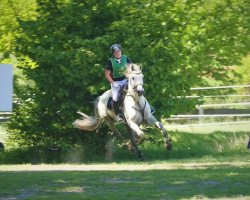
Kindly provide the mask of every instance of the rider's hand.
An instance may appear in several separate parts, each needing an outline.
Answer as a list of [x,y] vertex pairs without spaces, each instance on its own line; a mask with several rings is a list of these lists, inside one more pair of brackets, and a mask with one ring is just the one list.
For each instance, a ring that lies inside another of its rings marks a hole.
[[119,83],[114,81],[112,84],[114,87],[119,87]]

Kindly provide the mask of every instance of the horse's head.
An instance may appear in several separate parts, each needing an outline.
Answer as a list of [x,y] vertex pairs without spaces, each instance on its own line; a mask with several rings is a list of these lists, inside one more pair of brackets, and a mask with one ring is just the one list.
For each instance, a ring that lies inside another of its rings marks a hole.
[[127,72],[126,75],[128,79],[128,90],[138,92],[136,93],[140,96],[143,95],[144,91],[143,82],[143,78],[142,69],[140,65],[134,64],[129,64],[127,68]]

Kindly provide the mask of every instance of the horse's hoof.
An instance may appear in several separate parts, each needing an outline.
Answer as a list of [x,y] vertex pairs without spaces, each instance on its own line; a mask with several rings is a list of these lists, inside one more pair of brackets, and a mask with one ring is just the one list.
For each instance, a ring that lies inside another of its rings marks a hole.
[[139,145],[143,143],[145,139],[144,136],[143,138],[139,138],[136,140],[136,144]]
[[136,153],[136,149],[134,148],[130,148],[129,151],[131,154],[135,154]]
[[140,158],[141,163],[142,162],[146,162],[146,160],[143,156],[142,158]]
[[172,145],[173,144],[169,143],[167,145],[166,143],[166,148],[168,151],[172,150]]

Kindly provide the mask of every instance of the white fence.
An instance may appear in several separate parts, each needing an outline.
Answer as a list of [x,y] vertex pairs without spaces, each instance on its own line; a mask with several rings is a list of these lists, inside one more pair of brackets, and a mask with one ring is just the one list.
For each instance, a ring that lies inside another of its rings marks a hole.
[[216,89],[222,89],[237,88],[243,88],[250,87],[250,85],[239,85],[237,86],[220,86],[208,87],[204,87],[190,88],[192,90],[201,90]]
[[[227,114],[204,114],[204,110],[205,108],[226,107],[234,106],[235,107],[241,106],[242,107],[246,107],[250,106],[250,102],[246,101],[242,102],[232,103],[227,103],[211,104],[197,105],[196,108],[198,109],[199,113],[195,115],[186,114],[172,115],[166,120],[171,121],[187,119],[194,119],[213,118],[228,118],[233,117],[242,118],[246,118],[250,117],[250,113],[244,114],[233,114],[235,113]],[[206,90],[219,89],[238,88],[245,88],[250,87],[250,85],[239,85],[237,86],[223,86],[209,87],[205,87],[191,88],[192,91],[199,90]],[[238,97],[250,97],[250,94],[244,94],[240,95],[214,95],[202,96],[204,98],[219,98]],[[241,123],[240,119],[239,121],[233,121],[223,122],[226,123]],[[200,98],[201,96],[188,96],[185,98]],[[245,122],[249,122],[250,124],[250,121],[243,121]],[[217,123],[221,125],[222,122]]]
[[10,118],[12,114],[12,112],[0,112],[0,123],[3,122],[5,122],[10,119]]

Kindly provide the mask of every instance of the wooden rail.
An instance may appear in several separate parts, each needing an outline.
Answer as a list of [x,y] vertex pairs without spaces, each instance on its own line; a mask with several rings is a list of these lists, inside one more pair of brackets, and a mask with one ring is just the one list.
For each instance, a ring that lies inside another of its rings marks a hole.
[[199,118],[214,117],[218,117],[216,118],[223,117],[250,117],[250,114],[208,114],[196,115],[192,115],[186,114],[188,115],[172,115],[169,117],[177,119],[178,118]]
[[12,112],[0,112],[0,123],[3,122],[7,121],[10,117],[12,114]]
[[[185,98],[219,98],[234,97],[250,97],[250,94],[247,94],[243,95],[212,95],[198,96],[197,95],[185,96]],[[178,96],[176,97],[178,98],[182,98],[184,97]]]
[[[169,119],[168,120],[174,119],[193,118],[198,118],[217,117],[250,117],[250,114],[208,114],[204,114],[204,108],[220,107],[237,106],[250,106],[250,102],[236,102],[238,103],[234,103],[208,104],[198,105],[195,107],[199,110],[199,114],[197,115],[171,115]],[[194,91],[197,90],[204,90],[219,89],[238,88],[243,88],[250,87],[250,85],[240,85],[234,86],[230,85],[232,86],[224,86],[206,87],[202,87],[192,88],[190,89]],[[199,97],[206,98],[213,98],[224,97],[222,98],[229,97],[250,97],[250,94],[247,94],[243,95],[222,95],[194,96],[184,96],[187,98],[201,98]],[[179,98],[181,97],[179,96],[178,96]]]
[[220,107],[235,106],[241,106],[239,105],[245,106],[250,105],[250,102],[239,102],[237,103],[232,103],[218,104],[207,104],[199,105],[195,106],[198,108],[201,107],[205,108],[206,107]]
[[239,88],[250,87],[250,85],[239,85],[237,86],[221,86],[207,87],[202,87],[190,88],[190,90],[203,90],[218,89],[224,89],[235,88]]

